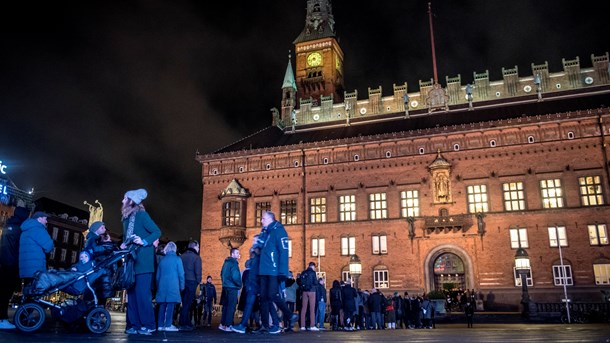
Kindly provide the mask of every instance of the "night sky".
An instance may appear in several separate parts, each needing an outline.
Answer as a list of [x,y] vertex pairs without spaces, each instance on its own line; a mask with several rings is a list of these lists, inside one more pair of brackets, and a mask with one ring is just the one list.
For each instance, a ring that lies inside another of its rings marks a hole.
[[[292,43],[304,27],[306,0],[272,1],[145,1],[27,2],[4,8],[1,15],[0,91],[0,161],[7,166],[7,174],[21,190],[35,188],[35,197],[48,197],[86,210],[82,202],[99,200],[104,206],[104,219],[110,231],[121,233],[119,214],[120,203],[126,190],[145,188],[150,192],[145,207],[170,240],[199,239],[201,208],[201,167],[195,160],[195,152],[210,153],[270,125],[272,107],[280,107],[281,87]],[[531,76],[531,63],[541,64],[548,60],[550,72],[562,71],[562,59],[580,58],[582,68],[591,67],[591,54],[598,56],[610,51],[606,12],[602,1],[547,1],[445,0],[432,2],[439,82],[444,85],[446,76],[461,75],[463,85],[472,81],[473,72],[490,72],[490,80],[501,80],[501,69],[518,67],[520,76]],[[427,1],[388,1],[335,0],[333,6],[337,35],[345,55],[344,64],[346,91],[358,90],[359,99],[367,98],[367,88],[382,86],[384,96],[392,95],[392,85],[407,82],[410,93],[419,90],[419,81],[433,78]]]

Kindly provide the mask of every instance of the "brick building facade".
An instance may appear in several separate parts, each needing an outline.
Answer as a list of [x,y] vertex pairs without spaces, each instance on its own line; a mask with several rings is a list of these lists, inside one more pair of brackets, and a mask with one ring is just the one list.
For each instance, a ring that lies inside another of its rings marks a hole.
[[[338,101],[334,95],[341,88],[334,73],[331,77],[334,84],[325,95],[323,81],[315,93],[299,88],[306,84],[310,91],[312,82],[296,81],[289,61],[283,88],[281,110],[273,110],[273,125],[216,152],[196,156],[202,167],[203,196],[201,238],[201,254],[212,276],[218,277],[229,246],[241,248],[244,257],[252,236],[260,231],[260,213],[270,208],[287,229],[291,245],[290,269],[300,273],[309,261],[319,262],[319,269],[329,281],[349,278],[349,258],[357,254],[363,266],[357,285],[363,289],[379,288],[387,294],[392,291],[422,293],[451,284],[460,289],[473,289],[483,296],[489,309],[514,309],[519,303],[522,289],[514,268],[516,249],[523,248],[529,253],[531,268],[527,280],[533,302],[559,302],[563,295],[564,282],[573,301],[601,301],[603,291],[610,289],[610,255],[607,227],[610,216],[608,151],[610,87],[607,52],[604,56],[591,56],[592,67],[581,67],[579,59],[563,61],[564,71],[551,72],[546,65],[532,65],[532,75],[519,76],[516,68],[503,70],[503,80],[489,82],[488,73],[475,75],[475,85],[462,85],[460,78],[448,79],[445,88],[433,82],[421,82],[419,91],[409,92],[406,85],[394,87],[394,95],[381,96],[381,89],[369,89],[369,99],[357,99],[357,93],[346,93]],[[334,39],[334,22],[328,1],[309,0],[306,27],[295,43],[297,53],[296,74],[324,78],[324,73],[302,73],[320,67],[326,56],[343,57]],[[317,26],[332,21],[332,30],[316,30],[317,34],[308,38],[316,6],[328,6]],[[320,47],[320,53],[308,63],[307,51]]]

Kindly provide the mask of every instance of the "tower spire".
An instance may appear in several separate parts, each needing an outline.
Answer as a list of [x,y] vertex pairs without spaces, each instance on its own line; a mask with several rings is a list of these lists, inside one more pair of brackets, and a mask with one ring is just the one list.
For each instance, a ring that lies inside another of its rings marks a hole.
[[434,83],[436,84],[438,83],[437,66],[436,61],[435,46],[434,37],[433,26],[432,17],[431,2],[429,2],[428,5],[429,24],[430,30],[430,34],[431,46],[433,67]]

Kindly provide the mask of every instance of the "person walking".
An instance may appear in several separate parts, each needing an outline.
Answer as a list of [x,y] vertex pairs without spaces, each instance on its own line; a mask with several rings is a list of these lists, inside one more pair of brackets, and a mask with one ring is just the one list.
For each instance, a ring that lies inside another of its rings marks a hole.
[[21,281],[19,275],[19,249],[21,230],[20,225],[27,219],[29,212],[25,207],[16,207],[11,217],[7,220],[2,232],[2,236],[0,240],[0,274],[5,278],[5,282],[0,282],[0,329],[15,329],[15,327],[8,319],[8,310],[9,304],[14,292],[20,289],[21,285]]
[[[289,328],[292,328],[294,324],[298,319],[297,315],[290,311],[280,291],[280,285],[288,276],[288,236],[286,231],[282,224],[276,220],[274,213],[270,211],[263,211],[261,218],[261,223],[263,227],[261,234],[258,240],[264,242],[261,252],[259,271],[259,277],[261,292],[261,316],[262,326],[271,334],[276,334],[281,333],[277,312],[273,307],[273,303],[282,313],[284,319],[290,318]],[[271,314],[273,326],[269,327],[269,317]]]
[[[301,319],[301,331],[309,330],[310,331],[319,331],[319,329],[315,326],[316,304],[317,278],[315,270],[316,266],[315,262],[309,262],[308,267],[300,275],[302,292]],[[309,327],[307,327],[306,314],[309,313]]]
[[231,255],[225,259],[221,271],[222,288],[221,301],[222,309],[221,322],[218,328],[223,331],[231,332],[231,326],[233,325],[235,312],[238,298],[238,292],[242,285],[241,275],[238,262],[241,254],[237,248],[231,248]]
[[126,192],[122,201],[122,206],[121,210],[123,227],[123,241],[120,246],[123,250],[127,248],[127,244],[131,243],[139,245],[135,255],[135,283],[127,292],[128,299],[127,312],[129,327],[126,327],[125,334],[136,334],[149,335],[156,330],[156,323],[152,301],[152,277],[154,270],[155,248],[153,244],[161,235],[161,230],[146,211],[142,202],[148,195],[146,189],[138,189]]
[[54,242],[48,233],[46,229],[48,214],[39,211],[34,213],[31,218],[24,221],[21,225],[21,234],[19,242],[19,275],[24,281],[24,286],[30,285],[38,271],[47,272],[46,255],[50,253],[54,247]]
[[189,331],[193,330],[193,325],[190,314],[196,296],[197,286],[201,283],[202,275],[202,261],[199,252],[199,244],[195,241],[190,241],[187,249],[180,257],[184,266],[185,280],[185,287],[182,293],[182,306],[180,310],[179,323],[180,330],[185,331]]
[[243,313],[241,322],[235,326],[231,326],[232,331],[244,334],[248,325],[251,315],[255,309],[257,297],[259,292],[258,277],[260,254],[260,249],[256,247],[252,247],[250,250],[250,257],[245,264],[245,269],[242,275],[243,283],[243,288],[240,297],[239,304]]
[[[217,304],[217,295],[215,287],[212,282],[212,278],[209,274],[206,279],[206,283],[204,286],[205,298],[203,318],[204,326],[211,327],[211,322],[213,310],[213,306]],[[207,319],[207,325],[205,323]]]
[[158,315],[158,331],[168,331],[173,332],[180,330],[172,324],[173,314],[175,305],[182,300],[180,293],[185,289],[185,274],[182,259],[176,255],[177,248],[175,242],[171,241],[165,245],[164,251],[165,255],[159,262],[156,274],[156,302],[159,308]]

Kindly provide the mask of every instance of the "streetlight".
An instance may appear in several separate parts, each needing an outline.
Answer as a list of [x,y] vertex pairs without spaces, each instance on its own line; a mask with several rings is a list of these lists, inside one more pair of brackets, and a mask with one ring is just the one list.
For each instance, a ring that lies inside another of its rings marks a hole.
[[357,291],[358,287],[358,279],[362,273],[362,265],[360,260],[358,256],[354,254],[350,256],[349,267],[350,275],[354,278],[355,284],[355,288]]
[[526,251],[522,248],[518,248],[515,255],[515,268],[519,275],[521,280],[522,288],[522,296],[521,303],[523,306],[523,313],[522,313],[525,318],[529,318],[531,313],[530,308],[530,298],[528,293],[527,280],[527,275],[531,268],[529,256]]

